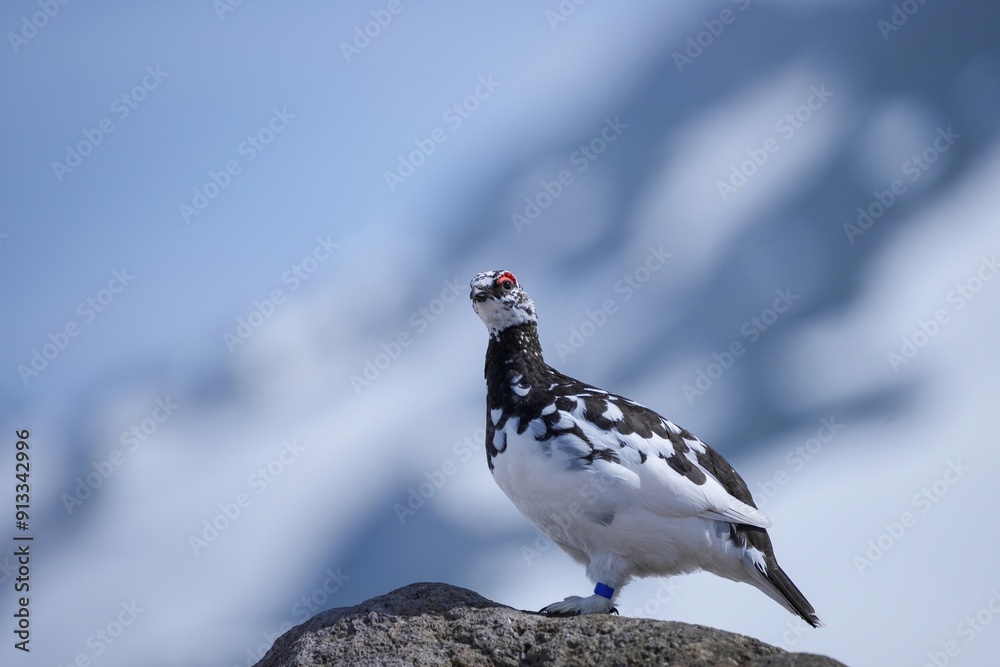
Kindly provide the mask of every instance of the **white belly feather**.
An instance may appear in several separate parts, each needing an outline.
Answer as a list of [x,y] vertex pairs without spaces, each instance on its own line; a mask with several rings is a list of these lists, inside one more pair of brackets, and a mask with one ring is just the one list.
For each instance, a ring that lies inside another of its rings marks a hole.
[[[544,425],[535,419],[522,434],[518,434],[518,421],[514,418],[497,431],[497,438],[506,437],[506,450],[494,459],[493,479],[521,512],[544,534],[584,565],[597,558],[615,557],[625,563],[631,576],[668,575],[704,569],[729,578],[744,579],[745,571],[733,556],[727,523],[686,508],[689,481],[671,471],[663,460],[650,455],[640,464],[637,446],[649,447],[656,443],[629,441],[636,436],[623,437],[628,446],[608,442],[620,458],[619,464],[605,460],[581,461],[592,447],[573,434],[562,434],[547,440],[538,440],[535,435],[544,434]],[[577,423],[592,442],[606,443],[609,435],[564,412],[560,417]],[[666,504],[668,515],[662,513]]]

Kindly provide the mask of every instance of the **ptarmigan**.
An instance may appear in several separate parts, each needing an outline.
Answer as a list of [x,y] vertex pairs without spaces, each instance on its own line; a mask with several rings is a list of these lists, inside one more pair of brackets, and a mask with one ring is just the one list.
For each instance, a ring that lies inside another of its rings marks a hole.
[[577,561],[586,566],[587,576],[596,584],[594,596],[572,596],[541,609],[550,616],[614,612],[615,596],[633,577],[666,576],[701,570],[753,585],[814,627],[822,625],[810,604],[777,563],[767,531],[772,522],[758,510],[744,481],[719,453],[682,428],[636,402],[568,377],[545,364],[539,342],[535,306],[510,271],[489,271],[476,275],[470,283],[473,308],[488,328],[490,337],[486,355],[487,411],[486,450],[488,465],[497,484],[526,518]]

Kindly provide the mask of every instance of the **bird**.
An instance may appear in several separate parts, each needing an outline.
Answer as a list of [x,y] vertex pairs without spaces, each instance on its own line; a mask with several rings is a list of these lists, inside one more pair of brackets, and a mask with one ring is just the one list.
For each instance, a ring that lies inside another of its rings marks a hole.
[[815,628],[822,625],[814,609],[777,562],[767,529],[773,524],[756,506],[746,483],[720,453],[687,431],[640,403],[567,376],[545,363],[539,340],[536,307],[511,271],[493,270],[476,274],[470,282],[472,307],[489,332],[484,373],[486,384],[486,459],[494,481],[519,510],[539,531],[586,568],[586,575],[596,587],[592,596],[571,596],[546,606],[539,612],[550,617],[616,613],[615,598],[633,578],[674,575],[702,571],[752,585]]

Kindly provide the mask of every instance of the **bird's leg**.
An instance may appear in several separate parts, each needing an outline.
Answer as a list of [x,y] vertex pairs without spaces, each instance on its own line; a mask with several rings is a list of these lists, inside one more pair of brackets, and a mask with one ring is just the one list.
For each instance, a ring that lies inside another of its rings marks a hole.
[[553,603],[541,609],[540,613],[553,617],[571,616],[587,614],[594,614],[619,613],[614,606],[615,589],[600,582],[595,586],[595,594],[587,597],[573,596],[567,597],[562,601]]

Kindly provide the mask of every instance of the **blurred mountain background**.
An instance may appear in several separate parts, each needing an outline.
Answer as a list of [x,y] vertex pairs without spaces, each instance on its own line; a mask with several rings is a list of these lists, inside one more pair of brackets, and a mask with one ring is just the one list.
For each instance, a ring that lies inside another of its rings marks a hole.
[[0,59],[4,91],[0,279],[4,317],[0,386],[7,530],[14,537],[14,431],[28,428],[31,456],[31,653],[14,650],[14,541],[0,552],[6,665],[250,665],[282,631],[323,609],[353,604],[414,581],[444,581],[525,610],[590,590],[582,569],[533,531],[490,479],[483,451],[485,330],[467,302],[468,279],[482,269],[509,268],[535,299],[546,360],[564,372],[645,403],[712,444],[736,466],[769,517],[780,562],[816,607],[827,628],[811,631],[754,589],[705,575],[633,582],[619,600],[623,614],[694,622],[747,634],[788,649],[828,654],[851,665],[988,664],[1000,647],[1000,590],[990,516],[1000,464],[993,419],[998,393],[1000,114],[1000,5],[981,2],[768,1],[423,3],[397,0],[358,3],[186,1],[162,5],[24,0],[0,8],[8,50]]

